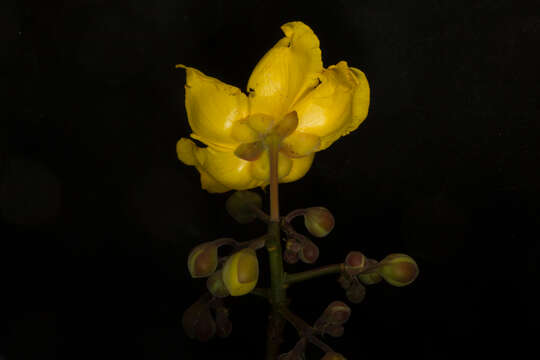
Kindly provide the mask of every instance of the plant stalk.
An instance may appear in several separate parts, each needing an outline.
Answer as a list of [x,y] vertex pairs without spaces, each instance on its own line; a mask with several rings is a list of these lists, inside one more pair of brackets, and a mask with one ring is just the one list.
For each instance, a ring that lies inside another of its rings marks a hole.
[[284,275],[280,234],[279,204],[278,189],[278,164],[279,138],[269,139],[270,175],[270,221],[268,227],[268,236],[266,242],[266,248],[268,252],[270,271],[270,298],[271,312],[269,317],[266,360],[276,360],[279,354],[280,345],[283,341],[283,331],[285,324],[285,320],[280,312],[280,308],[286,304],[286,292],[284,284]]

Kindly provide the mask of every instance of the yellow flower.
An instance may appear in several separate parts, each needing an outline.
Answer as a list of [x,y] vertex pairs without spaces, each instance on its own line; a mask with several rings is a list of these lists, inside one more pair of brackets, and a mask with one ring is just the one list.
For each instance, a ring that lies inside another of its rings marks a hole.
[[187,165],[195,166],[200,173],[202,188],[215,194],[232,190],[244,190],[267,185],[269,181],[268,139],[279,137],[278,174],[279,182],[292,182],[304,176],[311,166],[315,152],[328,148],[334,141],[356,129],[367,116],[369,104],[369,86],[365,75],[359,70],[348,66],[346,62],[342,61],[325,69],[322,63],[318,39],[311,29],[301,22],[291,22],[280,27],[285,35],[257,64],[248,82],[248,96],[236,87],[228,85],[193,68],[182,65],[176,65],[186,70],[186,94],[185,103],[189,123],[193,132],[190,136],[208,146],[201,148],[189,139],[181,138],[177,144],[178,158]]

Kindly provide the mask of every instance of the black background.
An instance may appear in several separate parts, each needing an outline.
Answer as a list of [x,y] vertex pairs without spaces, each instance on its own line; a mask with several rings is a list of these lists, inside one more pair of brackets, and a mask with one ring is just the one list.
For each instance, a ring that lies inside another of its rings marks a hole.
[[[321,248],[320,264],[341,262],[349,250],[359,250],[377,260],[392,252],[406,252],[416,259],[422,272],[415,283],[402,289],[380,284],[369,287],[365,303],[355,306],[344,337],[327,342],[350,359],[409,357],[447,359],[503,355],[519,359],[533,344],[528,339],[539,331],[538,274],[540,207],[538,71],[540,30],[539,7],[528,1],[485,0],[359,1],[113,1],[83,0],[3,3],[3,39],[0,98],[6,101],[0,125],[0,262],[1,266],[0,359],[88,359],[116,357],[122,359],[263,358],[267,307],[262,299],[251,296],[231,300],[232,337],[202,345],[186,338],[180,324],[181,314],[204,288],[204,281],[190,280],[186,267],[186,256],[195,244],[228,235],[243,241],[264,231],[264,225],[237,226],[224,210],[226,195],[211,195],[200,189],[198,172],[176,160],[175,142],[190,133],[184,109],[184,71],[172,69],[181,62],[243,89],[256,62],[282,35],[278,26],[296,19],[308,24],[319,37],[325,66],[344,60],[366,72],[373,93],[369,116],[359,129],[317,155],[313,167],[303,179],[281,187],[281,212],[319,204],[333,210],[337,225],[330,237],[316,241]],[[290,290],[293,310],[312,322],[330,301],[346,298],[332,276],[298,285]],[[284,351],[292,346],[296,335],[289,328]],[[310,359],[323,356],[315,348],[309,352]],[[310,267],[299,265],[288,270],[304,270]]]

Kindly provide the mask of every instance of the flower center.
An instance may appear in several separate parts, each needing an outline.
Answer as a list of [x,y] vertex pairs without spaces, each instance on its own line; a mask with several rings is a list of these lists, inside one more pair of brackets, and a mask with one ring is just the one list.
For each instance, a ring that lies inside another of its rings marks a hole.
[[233,126],[232,133],[233,137],[242,143],[236,148],[234,152],[237,157],[249,161],[256,161],[268,147],[270,141],[274,142],[278,139],[280,146],[283,139],[294,133],[298,125],[298,118],[297,113],[293,111],[284,116],[280,121],[275,122],[273,117],[265,114],[255,114],[250,116],[246,119],[239,121]]

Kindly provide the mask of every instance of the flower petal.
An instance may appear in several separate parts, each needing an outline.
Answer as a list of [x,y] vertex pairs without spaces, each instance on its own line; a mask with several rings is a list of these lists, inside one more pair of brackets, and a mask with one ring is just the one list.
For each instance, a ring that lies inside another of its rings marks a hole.
[[283,152],[292,158],[299,158],[304,157],[313,153],[319,150],[321,144],[321,140],[318,136],[297,131],[291,135],[285,139],[284,139],[281,150]]
[[368,112],[370,91],[366,77],[359,69],[349,68],[346,62],[342,61],[335,66],[331,66],[320,75],[321,84],[311,92],[301,99],[294,107],[299,116],[298,131],[316,135],[322,138],[319,150],[324,150],[340,137],[356,129],[366,117]]
[[245,118],[248,113],[248,103],[247,96],[237,88],[224,83],[212,77],[207,76],[196,69],[182,65],[176,65],[186,70],[186,88],[185,103],[189,123],[194,133],[191,136],[208,145],[216,145],[221,148],[228,149],[233,148],[237,143],[231,135],[231,128],[236,121]]
[[301,158],[290,159],[292,160],[292,165],[291,169],[287,175],[280,179],[280,183],[286,183],[295,181],[303,177],[307,173],[311,166],[313,162],[314,157],[315,153]]
[[195,154],[197,147],[191,140],[185,138],[181,138],[177,143],[177,153],[179,160],[180,160],[187,165],[195,166],[200,174],[201,187],[211,193],[221,193],[226,192],[231,190],[231,189],[220,183],[214,178],[210,175],[200,166],[198,164]]
[[275,46],[265,54],[256,66],[248,82],[248,89],[251,109],[250,113],[262,113],[271,114],[279,118],[286,114],[293,103],[308,90],[316,86],[318,82],[318,75],[323,70],[318,38],[309,27],[301,22],[291,22],[280,27],[286,36],[277,42]]
[[[201,174],[202,187],[210,192],[225,192],[223,191],[214,191],[215,185],[211,190],[205,187],[203,180],[203,173],[206,174],[204,180],[208,181],[213,180],[227,188],[237,190],[245,190],[257,187],[262,185],[263,181],[253,178],[250,171],[250,166],[251,162],[243,160],[234,155],[233,151],[222,151],[211,146],[200,148],[195,145],[192,141],[185,139],[190,142],[189,146],[192,152],[191,155],[187,155],[188,151],[185,144],[179,142],[178,148],[179,159],[189,165],[189,163],[195,161],[195,165]],[[210,180],[206,179],[207,174]]]

